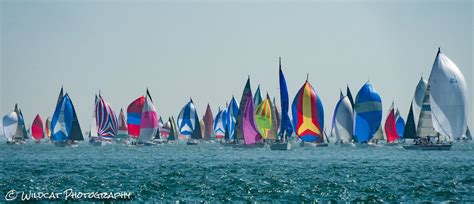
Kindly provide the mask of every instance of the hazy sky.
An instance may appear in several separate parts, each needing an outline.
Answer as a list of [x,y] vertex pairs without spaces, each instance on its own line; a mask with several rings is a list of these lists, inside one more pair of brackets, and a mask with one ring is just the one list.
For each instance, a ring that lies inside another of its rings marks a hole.
[[[473,101],[473,1],[380,1],[316,2],[264,1],[255,4],[250,1],[205,1],[113,1],[16,1],[2,0],[1,5],[1,88],[0,112],[2,116],[13,110],[14,104],[19,103],[29,125],[37,112],[45,119],[53,113],[61,84],[71,96],[77,110],[83,131],[88,130],[92,113],[94,94],[101,90],[102,95],[116,110],[125,109],[132,100],[145,93],[146,86],[150,89],[159,116],[177,115],[184,104],[192,97],[196,104],[201,118],[208,101],[216,115],[218,106],[223,106],[234,93],[239,101],[247,76],[251,75],[252,91],[259,83],[263,92],[278,97],[278,56],[282,56],[291,101],[309,73],[309,80],[324,103],[326,128],[330,127],[334,107],[339,97],[339,90],[349,84],[355,96],[360,87],[369,79],[382,96],[384,118],[393,99],[405,119],[419,76],[428,77],[439,45],[446,55],[459,66],[468,84],[470,103]],[[473,108],[470,104],[469,125],[472,126]]]

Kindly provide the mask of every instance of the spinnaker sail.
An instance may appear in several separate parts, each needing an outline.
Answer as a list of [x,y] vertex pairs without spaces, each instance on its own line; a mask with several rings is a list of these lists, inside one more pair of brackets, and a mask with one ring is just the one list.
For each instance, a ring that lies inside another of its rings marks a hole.
[[459,139],[466,133],[467,127],[467,116],[468,112],[467,107],[467,86],[463,75],[457,66],[445,55],[440,50],[439,49],[432,68],[428,83],[430,91],[431,109],[434,130],[444,136],[448,136],[452,140]]
[[272,127],[272,109],[270,103],[270,99],[269,101],[268,97],[263,100],[255,110],[255,118],[257,127],[261,136],[265,139],[270,135],[270,130]]
[[254,103],[251,92],[247,92],[246,99],[246,104],[243,106],[245,107],[243,111],[243,122],[242,126],[243,130],[244,144],[246,145],[250,145],[255,144],[263,138],[257,129],[255,122],[254,115],[254,109],[253,105]]
[[18,114],[15,112],[10,112],[10,113],[4,116],[3,119],[3,134],[7,141],[8,142],[12,142],[16,136],[17,135],[18,125]]
[[114,138],[117,134],[118,132],[118,121],[115,113],[109,103],[105,102],[105,101],[101,95],[99,95],[99,98],[96,104],[95,115],[96,120],[97,124],[97,131],[100,138],[104,140],[110,140]]
[[134,138],[138,138],[140,134],[140,129],[142,117],[142,112],[145,102],[145,98],[144,96],[140,96],[140,97],[136,99],[128,106],[127,111],[127,117],[128,133],[130,137]]
[[357,94],[354,106],[354,137],[355,141],[359,143],[363,143],[367,142],[372,139],[372,138],[376,132],[380,127],[382,116],[382,101],[380,96],[371,84],[367,81],[362,87]]
[[316,93],[310,83],[306,81],[297,93],[293,101],[292,107],[293,119],[293,124],[296,133],[302,141],[306,142],[310,142],[323,143],[324,141],[323,131],[324,127],[324,112],[322,103],[319,96]]
[[216,116],[213,127],[216,140],[217,139],[224,139],[226,131],[227,123],[226,117],[227,119],[227,112],[225,107],[224,109],[220,110],[219,111]]
[[209,140],[214,137],[213,125],[214,121],[212,111],[210,106],[208,103],[203,119],[204,124],[203,133],[204,131],[203,139],[205,140]]
[[405,125],[405,122],[398,109],[397,110],[395,114],[396,124],[397,133],[400,138],[403,138]]
[[177,123],[178,125],[179,133],[189,139],[200,139],[202,138],[200,125],[196,110],[193,102],[192,98],[182,109],[179,114]]
[[37,114],[32,124],[31,131],[33,138],[37,140],[40,140],[44,138],[44,131],[43,122],[39,114]]
[[353,109],[350,100],[351,99],[347,96],[343,96],[338,102],[336,105],[332,122],[332,131],[331,131],[334,135],[332,136],[336,138],[336,141],[344,143],[350,143],[352,142],[353,132]]
[[139,131],[138,142],[143,143],[150,142],[155,136],[158,130],[158,115],[155,108],[150,94],[149,93],[148,88],[147,91],[141,114],[140,129]]
[[391,143],[398,140],[399,138],[396,127],[396,122],[394,110],[394,104],[393,101],[390,110],[389,108],[389,113],[386,119],[384,127],[387,140],[388,143]]

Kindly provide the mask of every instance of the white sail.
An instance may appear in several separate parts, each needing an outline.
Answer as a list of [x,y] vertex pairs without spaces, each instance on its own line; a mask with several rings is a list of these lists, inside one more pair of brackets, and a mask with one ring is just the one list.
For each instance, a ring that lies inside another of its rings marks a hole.
[[382,126],[380,126],[374,135],[375,136],[371,139],[373,140],[377,139],[378,140],[386,140],[386,137],[384,133],[383,134],[383,130]]
[[464,77],[456,65],[446,56],[443,53],[439,52],[433,65],[429,80],[432,116],[434,129],[442,135],[447,136],[452,140],[460,138],[467,131],[467,86]]
[[16,135],[18,127],[18,116],[16,112],[11,112],[3,117],[3,133],[5,138],[10,142],[12,141],[14,136]]
[[437,134],[434,130],[433,126],[431,110],[430,103],[430,87],[427,87],[425,91],[424,97],[421,110],[419,115],[419,119],[417,124],[416,135],[418,137],[438,136],[437,135]]
[[428,82],[422,77],[421,77],[416,87],[416,88],[413,100],[413,110],[414,120],[415,124],[418,124],[418,122],[420,114],[422,107],[425,94],[427,85]]
[[345,143],[349,143],[352,142],[353,130],[353,109],[350,101],[348,97],[346,95],[345,97],[341,98],[339,103],[336,108],[335,112],[335,116],[333,128],[331,132],[336,139],[336,141],[341,141]]
[[90,131],[89,136],[92,137],[98,137],[97,124],[96,117],[96,113],[95,109],[96,111],[97,99],[97,95],[96,98],[93,108],[93,112],[91,120],[90,129]]

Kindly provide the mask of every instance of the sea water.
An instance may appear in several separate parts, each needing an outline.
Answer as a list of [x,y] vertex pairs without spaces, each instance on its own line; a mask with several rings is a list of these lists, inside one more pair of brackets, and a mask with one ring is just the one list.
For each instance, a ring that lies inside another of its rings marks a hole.
[[359,148],[344,148],[336,146],[299,148],[289,151],[272,151],[268,148],[242,149],[222,146],[218,144],[201,144],[194,146],[188,146],[184,144],[166,144],[157,146],[129,147],[119,144],[97,147],[82,143],[77,147],[56,147],[51,144],[32,144],[12,145],[0,144],[0,191],[3,201],[9,192],[62,192],[69,190],[76,192],[109,192],[113,193],[128,192],[133,195],[131,199],[137,201],[245,201],[277,201],[281,202],[318,201],[371,201],[380,202],[403,201],[474,201],[474,144],[462,143],[455,143],[450,151],[427,151],[405,150],[399,147]]

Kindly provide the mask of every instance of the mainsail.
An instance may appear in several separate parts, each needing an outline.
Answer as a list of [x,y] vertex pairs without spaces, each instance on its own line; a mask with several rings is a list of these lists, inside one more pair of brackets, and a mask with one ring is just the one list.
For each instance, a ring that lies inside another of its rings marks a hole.
[[271,102],[269,97],[267,93],[267,98],[270,104],[271,110],[271,116],[272,114],[271,121],[271,126],[268,136],[267,134],[267,139],[274,140],[276,140],[279,126],[279,114],[276,108],[275,99],[276,98],[273,98],[273,102]]
[[416,127],[414,118],[413,107],[413,101],[410,105],[410,108],[406,123],[404,128],[403,137],[405,139],[415,139],[417,138],[416,133]]
[[288,114],[289,108],[289,96],[285,77],[282,70],[281,65],[281,58],[279,58],[279,79],[280,95],[281,115],[280,127],[280,131],[279,135],[284,138],[286,135],[286,137],[290,137],[292,135],[293,131],[293,127],[290,118]]
[[89,135],[89,139],[93,138],[97,138],[99,136],[97,128],[98,125],[96,116],[97,112],[97,108],[98,100],[99,100],[97,95],[95,95],[94,105],[93,110],[93,112],[91,120]]
[[332,131],[331,131],[334,135],[332,136],[336,138],[336,141],[339,141],[344,143],[348,143],[352,142],[353,132],[353,109],[350,100],[348,96],[345,96],[341,98],[340,99],[336,105],[332,122]]
[[256,127],[254,116],[254,109],[253,104],[254,104],[251,92],[247,92],[246,99],[246,104],[243,106],[245,107],[243,111],[243,122],[242,126],[243,130],[244,144],[249,145],[255,144],[262,139],[262,138]]
[[97,130],[98,134],[101,139],[110,140],[114,138],[117,135],[118,131],[118,121],[114,111],[113,111],[112,107],[108,103],[104,101],[103,97],[99,95],[99,98],[96,104],[96,109],[95,109],[97,125]]
[[413,100],[414,101],[413,105],[413,109],[414,119],[415,124],[418,124],[419,119],[422,107],[428,82],[422,77],[421,77],[416,87]]
[[429,88],[431,89],[430,93],[431,107],[433,122],[433,126],[436,131],[442,135],[447,136],[452,140],[461,138],[465,133],[467,129],[467,116],[468,112],[467,107],[467,86],[463,75],[457,66],[445,55],[439,51],[437,55],[432,68],[428,84]]
[[384,127],[387,140],[388,143],[395,141],[399,139],[399,136],[397,132],[396,125],[394,109],[394,104],[392,101],[391,109],[390,107],[389,113],[386,119]]
[[272,109],[271,107],[269,98],[268,97],[263,100],[255,110],[255,114],[256,124],[261,136],[265,139],[270,135],[270,130],[272,127]]
[[425,91],[425,93],[421,109],[417,126],[416,135],[417,137],[421,137],[436,136],[437,134],[434,129],[433,126],[432,115],[430,101],[430,87],[428,86]]
[[379,128],[381,123],[382,115],[382,104],[381,97],[369,82],[366,82],[362,87],[357,94],[354,106],[354,138],[356,142],[363,143],[369,141],[374,135]]
[[37,140],[40,140],[44,138],[44,131],[43,122],[39,114],[37,114],[32,124],[31,131],[33,138]]
[[209,140],[214,137],[213,125],[214,121],[212,111],[210,106],[208,103],[205,114],[203,118],[204,126],[204,138],[202,139],[206,140]]

